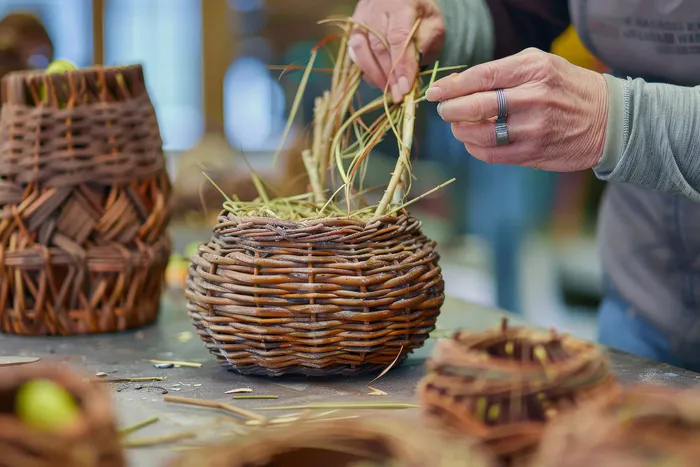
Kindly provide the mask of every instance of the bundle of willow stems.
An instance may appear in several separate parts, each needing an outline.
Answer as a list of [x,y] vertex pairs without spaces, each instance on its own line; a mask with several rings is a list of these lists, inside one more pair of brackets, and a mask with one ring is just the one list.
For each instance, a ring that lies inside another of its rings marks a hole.
[[[251,174],[259,196],[254,201],[241,201],[235,196],[231,198],[219,190],[225,199],[222,208],[240,217],[271,217],[294,221],[319,218],[340,217],[353,217],[367,220],[393,214],[451,183],[454,178],[409,201],[405,198],[410,191],[413,178],[410,157],[413,140],[416,109],[422,95],[435,79],[438,73],[463,67],[439,68],[438,63],[429,71],[418,73],[411,90],[399,104],[393,104],[387,86],[379,97],[364,105],[359,103],[356,95],[362,79],[362,72],[349,57],[347,51],[348,41],[352,27],[369,29],[344,17],[324,20],[318,23],[338,25],[343,32],[325,38],[312,48],[310,57],[305,67],[287,66],[284,70],[303,69],[303,75],[292,105],[288,120],[275,155],[275,162],[283,149],[293,124],[312,72],[331,72],[331,88],[315,99],[314,114],[309,141],[301,154],[310,185],[309,192],[289,197],[270,197],[265,181],[257,174]],[[364,196],[369,190],[364,187],[370,153],[390,132],[395,136],[398,144],[398,158],[390,179],[377,205],[366,203]],[[314,64],[322,51],[336,41],[339,45],[332,69],[315,69]],[[417,20],[404,46],[403,53],[415,53],[413,38],[419,24]],[[380,110],[380,116],[368,124],[363,119]],[[376,31],[367,30],[378,37],[388,50],[387,40]],[[424,76],[431,77],[427,84],[421,84]]]

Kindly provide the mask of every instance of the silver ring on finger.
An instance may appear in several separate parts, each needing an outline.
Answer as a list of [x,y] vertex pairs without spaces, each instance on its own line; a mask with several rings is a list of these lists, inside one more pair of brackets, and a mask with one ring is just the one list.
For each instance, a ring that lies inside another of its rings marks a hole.
[[495,123],[496,146],[502,146],[510,144],[508,127],[505,116],[497,119]]
[[505,119],[508,115],[508,108],[506,96],[504,89],[496,89],[496,94],[498,106],[498,116],[497,114],[498,119]]

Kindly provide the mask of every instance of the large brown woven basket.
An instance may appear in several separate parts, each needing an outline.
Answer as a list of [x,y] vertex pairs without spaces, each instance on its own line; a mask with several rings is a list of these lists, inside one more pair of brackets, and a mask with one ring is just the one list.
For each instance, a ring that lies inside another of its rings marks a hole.
[[518,327],[508,327],[505,319],[500,329],[481,333],[459,332],[450,340],[440,340],[428,364],[428,373],[419,385],[418,394],[425,413],[440,426],[482,440],[488,449],[508,463],[520,465],[525,464],[533,453],[545,427],[550,419],[584,401],[613,394],[620,388],[610,372],[608,360],[601,349],[593,344],[566,336]]
[[412,428],[407,420],[371,417],[364,419],[350,419],[331,421],[318,421],[296,424],[282,428],[269,427],[227,444],[189,452],[173,462],[170,467],[200,466],[205,467],[390,467],[487,467],[495,464],[471,442],[449,442],[427,428]]
[[619,395],[586,405],[575,411],[554,421],[545,432],[540,449],[533,465],[540,467],[557,467],[565,465],[569,467],[648,467],[661,466],[694,467],[700,464],[700,393],[697,389],[687,390],[647,386],[627,388]]
[[[84,380],[84,376],[62,365],[34,364],[23,366],[0,368],[0,467],[121,467],[126,465],[115,422],[115,416],[109,395],[103,388]],[[75,397],[81,410],[82,416],[79,425],[66,430],[48,432],[31,427],[20,421],[14,414],[16,392],[22,384],[36,378],[49,379],[64,387]]]
[[223,212],[210,242],[200,246],[190,268],[186,292],[189,314],[200,336],[219,361],[242,373],[271,375],[296,374],[319,376],[343,374],[347,375],[383,369],[397,359],[399,363],[412,351],[422,345],[432,330],[444,299],[444,285],[434,243],[422,234],[419,221],[405,214],[369,222],[350,218],[334,218],[294,222],[271,218],[239,218],[230,213]]
[[156,116],[144,84],[143,72],[140,66],[117,68],[96,68],[52,75],[36,72],[11,73],[2,80],[2,110],[0,120],[0,295],[0,330],[9,333],[30,335],[95,333],[122,330],[147,324],[156,318],[170,249],[166,228],[170,215],[170,188]]

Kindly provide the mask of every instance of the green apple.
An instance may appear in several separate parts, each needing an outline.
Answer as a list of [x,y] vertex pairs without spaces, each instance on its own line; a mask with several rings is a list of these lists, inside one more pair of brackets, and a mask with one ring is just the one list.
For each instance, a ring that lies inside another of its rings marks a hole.
[[65,72],[77,70],[76,65],[69,61],[60,59],[54,61],[49,64],[45,71],[47,73],[52,74],[65,73]]
[[43,379],[36,379],[23,384],[17,392],[15,402],[15,414],[21,420],[34,428],[51,431],[63,429],[75,425],[80,419],[80,410],[74,397],[65,389],[51,380]]
[[[63,60],[59,59],[54,61],[49,64],[44,73],[51,74],[59,74],[71,71],[77,70],[77,67],[71,62],[67,60]],[[47,100],[47,93],[46,89],[43,85],[40,89],[40,96],[43,103]]]

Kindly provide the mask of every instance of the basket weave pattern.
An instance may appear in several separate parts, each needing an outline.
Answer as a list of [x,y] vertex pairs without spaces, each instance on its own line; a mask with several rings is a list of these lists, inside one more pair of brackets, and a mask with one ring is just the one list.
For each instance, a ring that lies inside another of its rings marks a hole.
[[[66,367],[46,364],[33,364],[24,366],[4,368],[0,369],[0,465],[6,467],[56,467],[122,467],[126,465],[116,426],[115,416],[109,395],[104,388],[92,383],[84,382],[84,376]],[[33,428],[20,421],[14,414],[15,395],[20,386],[34,378],[49,379],[62,386],[74,396],[80,405],[82,417],[80,424],[68,430],[61,430],[49,432]]]
[[363,419],[327,421],[316,420],[312,423],[297,423],[280,428],[272,426],[225,445],[207,447],[205,451],[192,451],[174,460],[169,467],[181,467],[197,465],[203,467],[237,467],[260,466],[293,467],[328,467],[335,466],[380,467],[385,466],[408,467],[488,467],[494,465],[491,459],[469,442],[450,442],[443,439],[436,433],[427,429],[411,429],[410,421],[373,417]]
[[532,455],[546,425],[550,419],[584,401],[615,393],[620,388],[610,372],[608,359],[596,345],[564,336],[516,327],[509,328],[505,320],[501,329],[480,333],[459,332],[450,340],[440,341],[428,365],[428,373],[419,386],[418,392],[424,411],[440,425],[482,440],[490,450],[508,462],[520,465]]
[[3,99],[0,127],[0,269],[0,329],[5,332],[30,335],[95,333],[122,330],[146,324],[155,319],[170,250],[166,229],[170,216],[170,189],[156,116],[146,90],[141,66],[119,68],[91,69],[54,75],[32,72],[10,74],[2,81]]
[[395,360],[402,361],[413,350],[421,346],[433,329],[444,298],[444,285],[434,243],[421,234],[419,221],[405,214],[369,222],[345,217],[293,222],[270,218],[239,218],[230,213],[222,213],[210,243],[201,245],[191,264],[187,285],[188,312],[200,336],[219,361],[244,374],[278,375],[291,373],[319,376],[339,374],[347,375],[383,369]]
[[695,388],[690,390],[649,386],[627,388],[620,394],[583,406],[553,422],[546,430],[534,465],[541,467],[553,467],[557,466],[584,467],[592,466],[601,467],[649,467],[662,465],[677,466],[696,466],[700,457],[700,396]]

